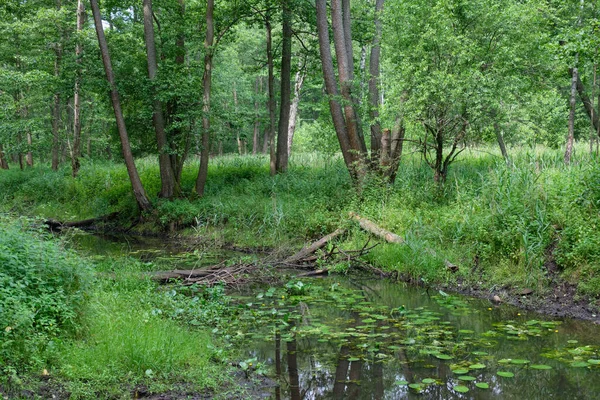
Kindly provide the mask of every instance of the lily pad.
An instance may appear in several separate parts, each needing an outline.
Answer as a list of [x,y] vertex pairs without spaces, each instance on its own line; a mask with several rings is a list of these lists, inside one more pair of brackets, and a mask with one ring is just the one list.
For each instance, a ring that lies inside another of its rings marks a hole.
[[600,360],[596,359],[590,359],[586,361],[589,362],[587,363],[594,365],[600,365]]
[[436,380],[431,378],[426,378],[422,380],[422,383],[427,384],[431,384],[436,382]]
[[485,364],[477,363],[478,364],[473,364],[468,367],[471,369],[482,369],[486,368],[486,366]]
[[483,382],[480,382],[475,384],[476,387],[482,389],[489,389],[489,385],[488,384]]
[[532,366],[531,364],[529,368],[539,370],[548,370],[552,369],[552,367],[548,365],[538,364],[533,364]]
[[469,372],[469,370],[465,369],[455,369],[457,370],[453,370],[452,372],[458,375],[460,375],[465,374]]
[[502,360],[498,360],[498,363],[502,364],[506,364],[511,363],[512,360],[510,359],[500,359]]
[[442,354],[435,354],[435,357],[442,360],[449,360],[453,358],[453,357],[448,355]]
[[457,392],[462,393],[467,393],[469,391],[468,387],[461,385],[457,385],[456,387],[455,385],[453,389]]
[[358,361],[361,359],[356,357],[355,357],[352,357],[348,358],[348,361],[353,362]]
[[409,382],[405,380],[400,380],[395,382],[395,385],[400,386],[405,386],[409,384]]
[[503,377],[510,378],[514,377],[514,374],[512,372],[502,371],[497,371],[497,375]]
[[408,386],[413,389],[419,391],[423,388],[421,384],[415,383],[411,383],[413,384],[409,384]]
[[472,376],[466,375],[462,375],[458,377],[459,380],[466,381],[472,381],[476,380],[476,378]]
[[571,363],[571,367],[579,368],[588,367],[590,364],[588,362],[582,361],[578,361]]
[[474,355],[481,356],[485,356],[489,354],[487,352],[479,351],[475,351],[471,353]]

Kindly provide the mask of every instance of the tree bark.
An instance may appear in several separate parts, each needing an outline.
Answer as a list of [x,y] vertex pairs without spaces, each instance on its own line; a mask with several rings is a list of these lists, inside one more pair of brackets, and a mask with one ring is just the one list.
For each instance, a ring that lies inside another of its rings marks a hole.
[[109,53],[101,18],[98,0],[90,0],[97,35],[105,71],[106,77],[110,87],[111,100],[114,112],[124,158],[132,188],[137,204],[141,211],[147,211],[151,209],[151,204],[147,196],[139,176],[133,157],[122,111],[118,92],[116,86]]
[[333,66],[333,60],[331,52],[328,20],[327,15],[327,0],[316,0],[317,25],[321,63],[324,79],[326,91],[329,99],[330,110],[335,130],[346,166],[352,178],[356,180],[357,176],[355,165],[356,155],[352,150],[349,139],[344,116],[341,105],[338,100],[339,94]]
[[4,152],[2,144],[0,144],[0,169],[8,170],[9,168]]
[[275,109],[276,105],[274,87],[274,66],[272,46],[272,31],[270,14],[270,10],[267,10],[265,25],[266,25],[267,41],[267,48],[268,80],[268,90],[269,128],[268,143],[270,158],[270,171],[271,175],[275,175],[276,171],[275,136],[276,129],[275,124]]
[[295,80],[294,91],[294,98],[291,105],[290,112],[288,132],[288,156],[290,156],[298,117],[300,97],[302,88],[306,74],[304,70],[299,70],[296,74]]
[[170,156],[166,151],[169,147],[165,128],[165,122],[162,103],[158,98],[155,87],[158,70],[154,30],[153,17],[152,0],[143,0],[144,28],[144,33],[147,58],[147,64],[149,79],[152,86],[153,106],[153,122],[159,154],[159,165],[161,181],[161,189],[158,197],[169,199],[173,198],[175,190],[175,181]]
[[[576,89],[578,94],[581,99],[585,109],[586,113],[590,119],[593,126],[596,131],[599,126],[599,117],[594,108],[593,101],[589,98],[585,92],[585,87],[582,82],[578,74],[577,73],[576,85]],[[571,68],[571,78],[575,72]]]
[[255,98],[254,103],[255,119],[253,133],[253,139],[252,154],[255,155],[258,153],[259,149],[260,124],[259,111],[259,105],[258,98],[262,90],[262,77],[257,77],[255,82],[255,86],[254,90]]
[[[51,167],[54,171],[58,170],[59,162],[59,135],[61,119],[60,108],[61,98],[60,91],[56,90],[54,94],[54,103],[52,111],[52,130],[53,136],[51,154]],[[58,80],[60,76],[60,67],[62,59],[62,43],[56,43],[55,52],[54,76]],[[56,0],[56,7],[59,12],[62,6],[61,0]]]
[[575,123],[576,103],[577,87],[578,73],[578,69],[573,67],[572,74],[571,90],[570,101],[570,109],[568,125],[568,133],[564,157],[564,164],[570,164],[573,150],[574,140],[574,129]]
[[26,165],[29,167],[33,167],[34,162],[33,161],[33,154],[31,149],[32,147],[32,135],[30,130],[28,130],[26,134],[26,140],[27,142],[28,150],[26,154]]
[[292,13],[290,0],[284,0],[282,6],[282,31],[283,35],[282,52],[281,77],[280,102],[280,113],[278,125],[277,141],[276,170],[277,173],[283,173],[287,171],[289,158],[288,149],[288,134],[290,119],[291,95],[291,77],[292,23]]
[[353,63],[352,43],[346,43],[350,30],[349,22],[350,14],[350,9],[345,7],[349,0],[332,0],[331,5],[333,34],[334,36],[334,45],[337,57],[338,67],[338,72],[344,105],[343,106],[349,141],[353,151],[358,152],[359,156],[358,160],[362,162],[366,154],[366,146],[360,135],[358,116],[354,107],[355,102],[352,95],[352,86],[354,74],[352,69]]
[[371,156],[372,164],[375,164],[380,157],[381,132],[381,128],[379,118],[379,88],[378,88],[380,73],[380,65],[382,25],[380,14],[383,12],[384,0],[376,0],[375,11],[375,33],[372,42],[369,65],[369,108],[371,121]]
[[[81,63],[82,45],[78,37],[75,50],[77,67],[74,90],[73,115],[73,144],[71,152],[72,177],[76,177],[80,168],[80,163],[79,158],[81,154],[81,132],[82,128],[81,119],[81,98],[80,94],[81,76]],[[83,31],[85,15],[85,10],[83,0],[78,0],[77,9],[77,30],[78,34]]]
[[206,37],[204,44],[205,50],[203,84],[203,112],[202,123],[203,125],[199,172],[197,178],[195,187],[196,193],[199,197],[203,197],[207,178],[210,144],[210,100],[211,88],[212,66],[214,39],[214,21],[213,17],[214,7],[214,0],[207,0],[206,19],[207,28]]

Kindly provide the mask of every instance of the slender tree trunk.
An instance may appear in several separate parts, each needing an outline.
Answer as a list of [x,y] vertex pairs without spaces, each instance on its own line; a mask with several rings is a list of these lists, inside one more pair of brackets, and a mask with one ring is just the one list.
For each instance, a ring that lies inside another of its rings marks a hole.
[[203,116],[202,121],[203,125],[199,172],[196,181],[195,189],[198,196],[203,197],[207,178],[210,146],[210,96],[211,88],[212,66],[214,39],[214,22],[213,18],[214,6],[214,0],[207,0],[206,17],[207,30],[206,31],[206,38],[204,43],[205,51],[204,65],[203,84]]
[[270,158],[270,172],[273,176],[276,172],[275,136],[276,129],[275,118],[275,110],[276,106],[274,86],[274,66],[272,46],[272,31],[270,13],[268,9],[265,23],[267,35],[267,53],[268,75],[268,90],[269,128],[268,142]]
[[[71,153],[72,176],[76,177],[80,168],[80,163],[79,158],[81,154],[81,132],[82,128],[81,119],[81,98],[80,94],[81,74],[81,63],[82,45],[78,37],[75,51],[77,67],[74,90],[73,125],[73,145]],[[83,31],[85,15],[83,0],[78,0],[77,13],[77,30],[78,34]]]
[[[594,118],[591,118],[590,131],[590,140],[589,147],[590,155],[592,155],[594,150],[595,133],[599,127],[598,124],[594,125]],[[596,95],[597,73],[597,63],[594,63],[593,70],[592,94],[591,97],[591,107],[592,111],[596,110],[594,109],[594,99]],[[596,50],[596,58],[598,52]],[[594,112],[591,114],[594,115]]]
[[294,98],[291,105],[290,112],[288,132],[288,156],[290,156],[297,122],[298,118],[299,107],[301,92],[305,77],[306,73],[304,70],[300,69],[296,74],[294,88]]
[[564,159],[565,164],[570,164],[573,150],[574,140],[575,113],[576,111],[576,99],[577,91],[578,69],[573,67],[571,88],[570,103],[570,109],[568,125],[568,133],[565,152]]
[[493,125],[498,144],[500,148],[502,156],[507,163],[509,162],[509,158],[505,143],[503,137],[502,132],[499,125],[497,121],[494,121]]
[[291,94],[291,77],[292,23],[292,13],[290,0],[284,0],[282,6],[282,17],[283,21],[282,26],[283,35],[282,52],[281,79],[280,102],[280,113],[278,126],[276,164],[276,173],[283,173],[287,171],[289,159],[288,148],[288,134],[290,120]]
[[360,156],[358,160],[363,161],[366,153],[366,147],[361,137],[360,133],[358,117],[354,106],[355,102],[352,95],[352,87],[354,75],[353,70],[353,62],[352,43],[346,43],[351,27],[343,23],[349,24],[350,13],[348,9],[344,7],[349,0],[332,0],[331,4],[332,22],[334,41],[334,45],[337,57],[339,77],[342,97],[344,101],[344,112],[349,141],[353,151],[358,152]]
[[166,151],[169,147],[165,127],[165,122],[162,103],[158,98],[155,87],[158,70],[155,40],[153,18],[152,0],[143,0],[144,28],[144,33],[147,56],[147,63],[149,79],[152,86],[153,106],[153,122],[159,154],[159,164],[161,180],[161,188],[159,196],[168,199],[173,198],[175,191],[175,181],[170,156]]
[[[585,109],[586,113],[590,119],[592,125],[596,130],[600,126],[598,113],[595,111],[594,106],[593,100],[589,98],[585,91],[585,87],[582,82],[578,74],[576,82],[576,89],[578,94],[581,99]],[[570,70],[571,78],[573,75],[573,69]]]
[[331,52],[329,30],[327,14],[327,0],[316,0],[317,25],[321,63],[327,95],[328,95],[331,115],[336,133],[345,163],[350,174],[353,179],[357,178],[355,162],[356,160],[356,155],[352,150],[348,136],[344,115],[340,104],[337,99],[339,96],[333,65],[333,60]]
[[253,139],[252,154],[255,155],[258,153],[259,149],[260,122],[259,115],[259,106],[258,97],[262,91],[262,77],[257,77],[255,83],[255,91],[254,89],[255,99],[254,104],[255,118],[253,134]]
[[379,88],[380,64],[382,25],[379,15],[383,12],[384,0],[376,0],[375,11],[375,34],[373,38],[370,56],[369,71],[369,105],[371,124],[371,157],[372,163],[374,166],[380,157],[381,129],[379,118]]
[[[60,91],[56,90],[54,97],[54,103],[52,111],[52,131],[53,135],[51,155],[52,156],[51,165],[52,170],[57,171],[59,164],[59,134],[61,122],[60,104],[61,100]],[[55,59],[54,74],[56,79],[58,80],[60,76],[60,66],[62,58],[62,44],[57,42],[55,50]],[[61,6],[61,0],[56,0],[56,7],[60,12]]]
[[[33,167],[34,163],[33,161],[32,144],[32,136],[31,131],[28,127],[26,133],[26,139],[28,150],[26,154],[25,161],[26,159],[26,165],[29,167]],[[28,119],[28,109],[26,106],[24,109],[24,119]]]
[[9,168],[9,166],[5,156],[2,144],[0,144],[0,169],[8,170]]
[[97,35],[107,80],[109,84],[111,93],[111,99],[122,148],[123,154],[129,177],[132,185],[132,189],[138,205],[141,211],[146,211],[151,209],[151,204],[147,196],[139,176],[133,157],[122,111],[118,92],[116,88],[113,70],[101,18],[98,0],[90,0]]

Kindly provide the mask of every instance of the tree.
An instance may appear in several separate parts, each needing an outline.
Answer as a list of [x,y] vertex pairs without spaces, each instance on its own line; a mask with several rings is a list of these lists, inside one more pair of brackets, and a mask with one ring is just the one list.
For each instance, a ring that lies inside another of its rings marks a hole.
[[290,120],[291,94],[291,68],[292,46],[292,13],[290,0],[283,0],[282,7],[282,29],[283,35],[282,52],[281,73],[280,77],[281,83],[280,97],[281,95],[280,106],[280,113],[278,126],[277,145],[276,170],[279,174],[287,170],[289,157],[288,150],[288,136]]
[[102,20],[97,0],[90,0],[98,42],[100,49],[107,81],[110,88],[110,95],[122,149],[124,159],[134,195],[137,203],[141,211],[147,211],[151,209],[151,204],[147,196],[139,176],[133,157],[124,118],[122,112],[119,94],[116,87],[112,65],[102,23]]

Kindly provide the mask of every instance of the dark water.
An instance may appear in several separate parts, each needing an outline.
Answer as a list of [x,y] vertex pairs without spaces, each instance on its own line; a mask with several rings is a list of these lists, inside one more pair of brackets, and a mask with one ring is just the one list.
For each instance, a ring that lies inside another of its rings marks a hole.
[[[258,304],[265,300],[254,301],[250,307],[258,307],[253,314],[262,313],[261,308],[285,315],[296,313],[300,318],[290,318],[285,326],[279,325],[279,335],[275,336],[275,327],[264,320],[255,323],[253,338],[247,342],[247,357],[275,376],[278,370],[280,387],[273,390],[272,399],[579,399],[600,399],[600,366],[595,364],[600,358],[600,327],[585,321],[551,319],[506,305],[496,306],[487,301],[416,288],[394,282],[364,278],[330,277],[322,279],[303,278],[304,284],[319,288],[323,295],[305,296],[294,302],[274,301],[268,304]],[[198,257],[186,257],[194,250],[175,242],[166,242],[160,239],[104,238],[84,236],[76,240],[79,247],[100,255],[128,252],[143,259],[152,259],[173,269],[187,267],[187,262]],[[208,265],[231,254],[201,250],[206,252],[205,260]],[[244,302],[252,301],[262,289],[249,293],[237,293]],[[333,288],[342,288],[341,297],[329,297]],[[509,373],[510,377],[498,376],[499,371]],[[476,383],[489,385],[484,389],[477,387]]]

